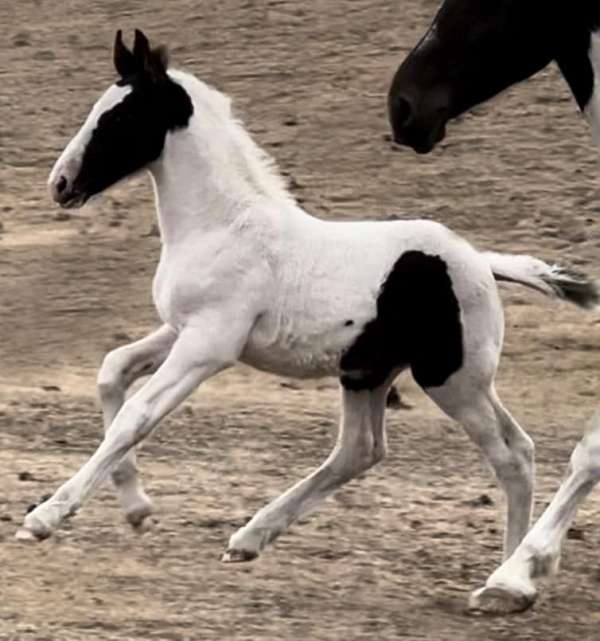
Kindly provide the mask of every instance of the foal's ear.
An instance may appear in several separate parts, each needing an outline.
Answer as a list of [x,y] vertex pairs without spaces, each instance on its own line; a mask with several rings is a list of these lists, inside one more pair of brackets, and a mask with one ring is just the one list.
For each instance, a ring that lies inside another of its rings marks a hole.
[[135,29],[135,34],[133,52],[134,57],[139,61],[144,60],[149,55],[150,51],[150,47],[148,39],[142,31],[138,29]]
[[139,67],[145,75],[155,82],[167,76],[166,75],[168,64],[168,57],[166,49],[162,47],[151,49],[148,39],[141,30],[135,29],[135,36],[133,54]]
[[116,33],[113,56],[115,68],[118,74],[123,78],[132,75],[138,67],[134,54],[124,45],[122,38],[122,31],[118,30]]

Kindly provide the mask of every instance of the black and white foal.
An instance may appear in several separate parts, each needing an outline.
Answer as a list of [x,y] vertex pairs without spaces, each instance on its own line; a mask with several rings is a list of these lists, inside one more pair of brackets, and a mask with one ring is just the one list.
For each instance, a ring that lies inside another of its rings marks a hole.
[[[160,421],[207,378],[239,361],[269,372],[298,377],[338,376],[341,383],[342,417],[337,444],[322,466],[260,511],[231,537],[224,561],[243,561],[257,556],[265,546],[337,488],[383,459],[386,448],[384,421],[386,391],[398,373],[409,368],[417,382],[445,413],[459,421],[493,466],[506,495],[509,509],[504,553],[509,554],[524,536],[530,521],[533,480],[533,443],[499,401],[493,384],[503,338],[503,315],[495,278],[519,283],[590,308],[599,302],[598,288],[583,278],[550,266],[532,257],[482,253],[443,226],[430,221],[382,222],[328,222],[310,216],[296,204],[269,160],[232,115],[228,98],[189,74],[167,69],[163,51],[151,50],[144,35],[137,31],[133,53],[126,49],[118,32],[114,57],[120,79],[104,93],[51,172],[50,186],[54,199],[64,207],[74,207],[139,169],[148,168],[154,184],[163,247],[152,294],[164,325],[150,336],[108,354],[98,376],[106,431],[102,444],[79,472],[25,518],[19,537],[44,539],[65,517],[75,512],[111,472],[130,523],[138,526],[152,509],[136,473],[133,449]],[[124,402],[126,389],[137,377],[153,373],[143,387]]]
[[[409,146],[421,153],[429,152],[444,137],[447,123],[475,105],[491,98],[509,86],[536,73],[552,61],[556,61],[591,129],[594,142],[600,147],[600,3],[596,0],[573,2],[562,0],[445,0],[427,32],[397,70],[389,92],[389,114],[395,141]],[[523,609],[532,604],[537,596],[536,580],[558,568],[562,542],[579,506],[600,478],[600,415],[591,421],[587,434],[572,453],[568,476],[546,510],[511,558],[488,579],[486,587],[473,595],[472,606],[500,610]]]
[[491,98],[513,84],[532,76],[554,60],[568,83],[579,106],[591,125],[595,142],[600,146],[600,3],[595,0],[570,1],[564,0],[444,0],[429,29],[399,67],[391,85],[388,98],[389,115],[395,141],[409,146],[419,153],[428,153],[444,137],[447,123],[474,106]]

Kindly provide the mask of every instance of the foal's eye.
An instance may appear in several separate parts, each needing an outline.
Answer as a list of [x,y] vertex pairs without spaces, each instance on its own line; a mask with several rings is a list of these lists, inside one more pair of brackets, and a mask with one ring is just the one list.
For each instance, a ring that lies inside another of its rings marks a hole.
[[126,113],[122,113],[120,114],[116,114],[113,121],[115,125],[119,126],[125,124],[131,120],[130,114]]

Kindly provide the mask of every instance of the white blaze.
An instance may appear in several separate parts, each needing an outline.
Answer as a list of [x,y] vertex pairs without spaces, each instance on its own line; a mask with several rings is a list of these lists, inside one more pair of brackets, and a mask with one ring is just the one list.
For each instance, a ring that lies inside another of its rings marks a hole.
[[120,103],[133,90],[130,85],[121,86],[117,85],[112,85],[100,98],[94,105],[86,120],[76,135],[72,138],[52,169],[47,183],[51,185],[59,176],[63,176],[69,181],[73,180],[79,172],[84,152],[101,115]]

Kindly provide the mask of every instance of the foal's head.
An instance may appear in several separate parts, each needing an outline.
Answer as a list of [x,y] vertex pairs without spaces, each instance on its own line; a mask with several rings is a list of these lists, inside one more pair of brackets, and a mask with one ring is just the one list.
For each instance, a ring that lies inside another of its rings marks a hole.
[[593,89],[593,73],[589,57],[591,31],[600,23],[600,4],[595,0],[469,0],[445,0],[428,31],[398,69],[391,86],[388,98],[389,114],[395,141],[409,146],[421,153],[428,153],[444,136],[447,122],[475,105],[488,99],[515,83],[535,74],[552,60],[557,61],[582,110],[590,97]]
[[193,111],[192,101],[186,91],[167,74],[167,56],[163,48],[151,49],[148,40],[141,31],[136,30],[133,52],[123,44],[121,31],[117,31],[114,49],[114,63],[119,79],[97,101],[84,124],[57,161],[50,175],[49,186],[53,199],[63,207],[77,207],[82,205],[92,196],[101,192],[118,181],[145,167],[160,157],[168,133],[187,125]]

